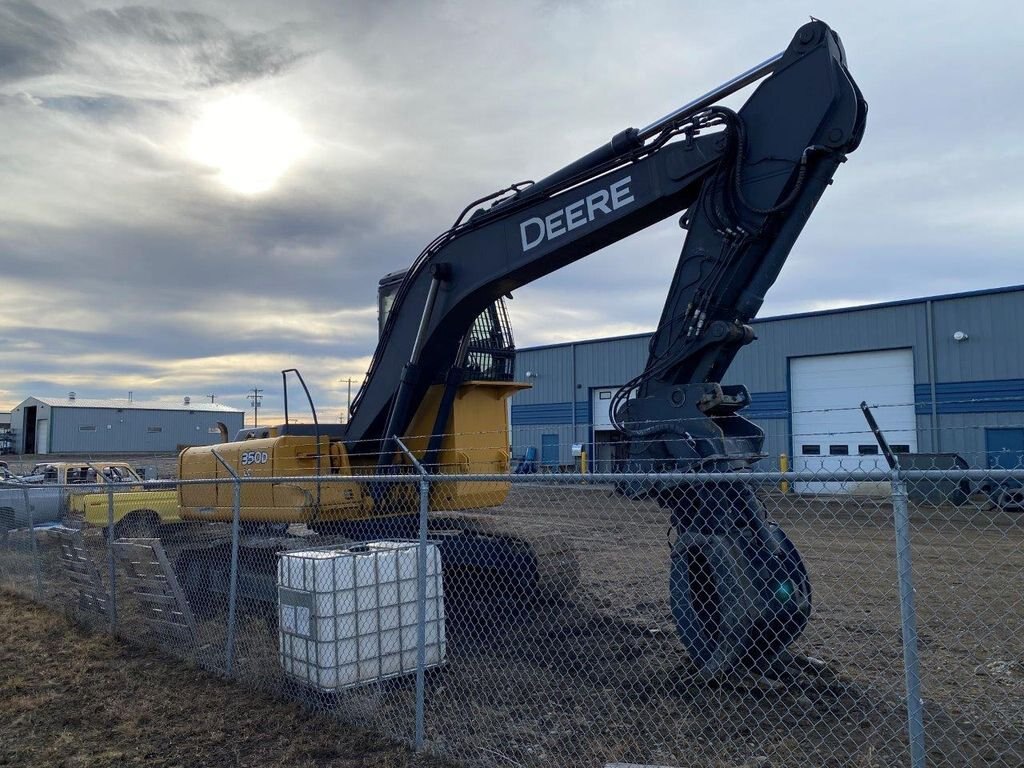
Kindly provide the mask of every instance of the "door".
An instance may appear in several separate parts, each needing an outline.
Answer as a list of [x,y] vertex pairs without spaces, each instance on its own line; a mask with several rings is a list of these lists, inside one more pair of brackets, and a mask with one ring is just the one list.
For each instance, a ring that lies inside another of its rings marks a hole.
[[541,439],[541,462],[543,466],[550,467],[558,467],[559,463],[559,438],[558,434],[542,434]]
[[987,467],[991,469],[1019,469],[1024,468],[1024,428],[985,428],[985,436]]
[[[868,403],[882,431],[894,452],[904,453],[917,451],[913,356],[911,348],[796,358],[790,360],[793,461],[793,470],[826,473],[859,470],[887,469],[887,465],[859,407],[862,400]],[[848,483],[795,483],[794,490],[806,493],[864,491],[873,489]]]
[[48,454],[48,444],[49,432],[48,419],[38,419],[36,423],[36,454]]
[[595,431],[614,430],[610,412],[610,407],[614,393],[618,391],[619,387],[611,387],[609,388],[593,389],[591,395],[592,423]]
[[31,454],[35,452],[36,418],[37,406],[27,406],[24,411],[23,433],[24,439],[21,445],[21,452],[27,454]]

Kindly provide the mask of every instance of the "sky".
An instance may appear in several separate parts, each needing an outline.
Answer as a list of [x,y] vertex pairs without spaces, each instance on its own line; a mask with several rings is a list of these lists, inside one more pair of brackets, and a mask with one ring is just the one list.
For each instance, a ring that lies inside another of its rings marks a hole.
[[[1019,3],[849,2],[356,2],[241,0],[118,2],[0,0],[0,410],[34,396],[125,397],[173,402],[187,395],[248,409],[247,392],[260,387],[268,422],[281,413],[280,369],[298,367],[309,383],[322,420],[337,421],[344,411],[349,378],[358,389],[376,342],[376,280],[407,265],[471,201],[518,180],[543,177],[631,126],[643,126],[782,49],[809,14],[828,21],[842,36],[850,68],[870,105],[866,135],[818,206],[761,311],[762,316],[1022,283],[1020,252],[1024,237],[1024,112],[1019,79],[1024,67],[1024,11]],[[515,292],[509,308],[519,347],[654,329],[684,234],[672,218]]]

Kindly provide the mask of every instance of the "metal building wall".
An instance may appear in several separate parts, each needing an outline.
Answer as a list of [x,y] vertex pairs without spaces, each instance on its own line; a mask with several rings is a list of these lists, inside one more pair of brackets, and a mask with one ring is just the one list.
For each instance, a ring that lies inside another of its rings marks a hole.
[[[766,431],[765,451],[772,459],[790,450],[789,358],[899,348],[913,349],[919,451],[955,451],[963,454],[974,466],[982,465],[986,426],[1016,426],[1024,423],[1024,333],[1024,288],[1018,287],[843,310],[768,318],[753,323],[759,339],[741,350],[723,383],[744,383],[752,393],[753,405],[745,413]],[[520,456],[527,445],[540,446],[542,434],[558,434],[562,449],[559,463],[572,465],[571,442],[589,442],[591,388],[624,384],[644,367],[650,333],[519,350],[516,379],[532,383],[534,388],[517,394],[512,402],[512,439],[514,452]],[[952,337],[957,330],[968,334],[968,341],[957,342]],[[525,379],[527,370],[536,375]]]
[[[50,410],[50,453],[127,453],[174,452],[179,445],[203,445],[221,442],[221,435],[208,432],[220,422],[225,423],[231,437],[243,426],[243,412],[168,410],[116,409],[54,406]],[[81,426],[96,426],[96,431],[81,431]],[[148,427],[161,427],[161,432],[149,432]]]
[[571,444],[586,443],[591,440],[591,388],[621,385],[642,369],[646,361],[650,333],[634,336],[525,349],[516,354],[516,380],[530,383],[533,388],[518,393],[512,400],[512,441],[514,454],[521,454],[525,446],[536,446],[539,452],[543,434],[557,434],[560,447],[559,463],[564,466],[572,466]]

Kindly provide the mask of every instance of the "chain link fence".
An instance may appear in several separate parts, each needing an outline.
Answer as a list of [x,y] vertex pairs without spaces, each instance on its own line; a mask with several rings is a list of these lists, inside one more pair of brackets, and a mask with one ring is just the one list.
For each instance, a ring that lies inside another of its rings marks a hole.
[[338,474],[240,478],[226,461],[207,479],[144,484],[0,485],[0,585],[137,644],[156,647],[245,684],[284,696],[466,765],[497,766],[644,764],[667,766],[1015,766],[1024,764],[1024,520],[1018,500],[1024,469],[919,468],[891,471],[850,459],[812,470],[657,476],[637,474],[429,474],[411,462],[392,475],[360,477]]

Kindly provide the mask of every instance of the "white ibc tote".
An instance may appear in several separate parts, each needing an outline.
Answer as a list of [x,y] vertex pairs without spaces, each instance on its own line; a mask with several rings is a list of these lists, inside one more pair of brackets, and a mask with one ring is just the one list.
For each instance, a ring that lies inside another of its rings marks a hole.
[[[418,544],[414,542],[377,541],[340,548],[288,552],[281,555],[278,566],[279,606],[279,658],[287,676],[324,691],[334,691],[416,672],[419,622],[418,593]],[[443,664],[446,654],[442,573],[438,547],[428,543],[426,557],[426,595],[425,658],[427,668]]]

